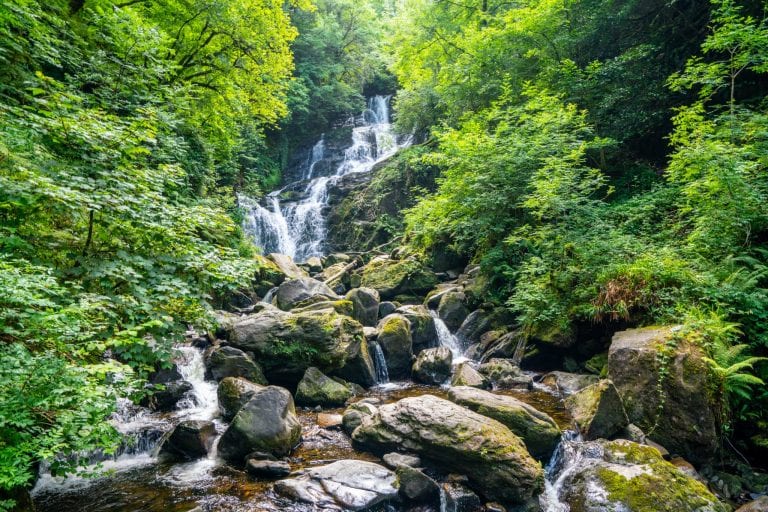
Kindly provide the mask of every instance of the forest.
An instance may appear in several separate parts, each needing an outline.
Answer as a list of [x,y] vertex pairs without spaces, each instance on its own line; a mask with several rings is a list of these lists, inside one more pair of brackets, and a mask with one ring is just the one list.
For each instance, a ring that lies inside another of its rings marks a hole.
[[[113,421],[120,401],[149,404],[165,387],[153,377],[174,367],[177,348],[195,332],[214,338],[226,326],[220,310],[240,313],[282,280],[294,278],[249,229],[249,202],[288,197],[288,177],[318,139],[329,152],[357,113],[374,110],[370,98],[383,97],[390,106],[397,153],[376,161],[374,182],[352,208],[346,198],[328,219],[328,237],[360,225],[378,235],[317,256],[341,252],[357,255],[362,283],[398,305],[430,301],[427,292],[454,269],[475,268],[464,309],[500,311],[504,330],[523,340],[530,367],[608,377],[610,337],[628,329],[675,326],[655,357],[659,367],[654,389],[664,387],[679,354],[697,351],[717,434],[715,472],[763,474],[768,448],[768,115],[768,3],[763,0],[1,0],[0,5],[0,510],[34,510],[28,495],[42,474],[94,476],[92,453],[120,454],[122,434]],[[251,348],[268,379],[295,391],[296,383],[270,366],[281,358],[333,359],[271,338],[272,349]],[[430,284],[385,295],[374,274],[381,254],[406,263],[411,284],[426,267]],[[757,498],[768,493],[768,479],[741,492]],[[726,497],[717,489],[722,506],[740,506],[736,491]],[[370,443],[377,436],[356,430],[352,442]],[[627,511],[659,510],[626,499]],[[485,502],[519,499],[488,491]],[[660,394],[659,413],[677,397]],[[345,283],[344,297],[362,285]],[[297,260],[303,273],[315,263]]]

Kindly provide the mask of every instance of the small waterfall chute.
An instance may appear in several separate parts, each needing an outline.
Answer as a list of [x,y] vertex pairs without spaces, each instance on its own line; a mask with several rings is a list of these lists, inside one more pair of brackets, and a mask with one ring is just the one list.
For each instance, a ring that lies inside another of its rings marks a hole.
[[434,310],[430,310],[430,313],[434,320],[438,341],[438,346],[446,347],[451,351],[453,358],[453,364],[458,364],[469,360],[464,355],[464,348],[460,340],[452,333],[445,323]]
[[565,430],[562,435],[561,439],[545,469],[545,488],[539,499],[539,502],[542,512],[570,512],[570,506],[560,501],[560,492],[567,478],[577,469],[584,458],[584,454],[580,447],[583,441],[578,433],[572,430]]
[[379,343],[374,341],[370,343],[370,348],[372,349],[374,366],[376,371],[376,380],[377,384],[384,384],[389,383],[389,377],[386,359],[382,349]]

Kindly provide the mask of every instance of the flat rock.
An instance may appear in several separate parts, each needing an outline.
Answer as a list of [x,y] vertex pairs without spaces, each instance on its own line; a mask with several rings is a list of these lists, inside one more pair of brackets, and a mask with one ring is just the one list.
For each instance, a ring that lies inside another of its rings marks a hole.
[[385,464],[392,469],[396,469],[403,466],[417,468],[422,465],[421,460],[418,456],[395,452],[385,454],[382,458]]

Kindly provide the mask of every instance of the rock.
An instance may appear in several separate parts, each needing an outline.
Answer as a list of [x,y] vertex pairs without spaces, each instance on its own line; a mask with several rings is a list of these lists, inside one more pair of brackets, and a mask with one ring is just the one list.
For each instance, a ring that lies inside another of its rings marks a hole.
[[379,304],[379,313],[378,311],[379,318],[383,318],[395,312],[398,306],[398,305],[392,302],[386,301]]
[[151,374],[148,381],[153,384],[163,384],[184,379],[180,372],[176,363],[174,363],[168,368],[161,368]]
[[364,327],[364,336],[367,341],[374,341],[378,338],[379,332],[377,328],[373,327]]
[[316,405],[329,406],[342,406],[348,399],[352,397],[352,393],[348,386],[342,384],[328,377],[315,367],[310,367],[306,371],[298,386],[296,393],[296,402],[300,405],[312,406]]
[[548,415],[513,397],[500,395],[470,387],[454,387],[449,392],[449,399],[457,404],[468,408],[478,413],[498,421],[508,427],[511,431],[522,439],[530,453],[535,457],[541,460],[548,460],[560,440],[561,432],[555,421]]
[[489,499],[519,503],[524,502],[543,489],[543,472],[539,463],[530,456],[521,440],[504,425],[453,403],[430,395],[404,398],[395,403],[382,406],[374,416],[364,421],[351,435],[355,446],[380,452],[402,449],[417,453],[443,469],[467,474],[473,487]]
[[347,292],[346,299],[352,302],[353,306],[353,312],[352,317],[365,326],[376,326],[378,319],[380,300],[379,294],[376,290],[369,288],[356,288]]
[[399,482],[399,495],[404,501],[414,503],[440,503],[440,486],[432,479],[419,470],[408,466],[400,466],[396,470],[397,477]]
[[264,478],[271,479],[282,478],[289,475],[291,471],[290,465],[284,461],[263,460],[249,459],[246,463],[246,471],[251,475],[258,478]]
[[489,380],[473,368],[469,362],[463,362],[457,366],[451,381],[451,386],[467,386],[484,389],[490,388],[491,384]]
[[291,309],[292,313],[297,314],[305,312],[322,311],[333,311],[339,314],[351,317],[353,312],[353,306],[351,302],[346,300],[328,300],[323,296],[316,296],[301,302]]
[[449,482],[442,485],[445,496],[445,512],[479,512],[483,510],[482,503],[477,495],[460,483],[453,482]]
[[421,460],[418,456],[404,454],[396,452],[384,454],[382,458],[385,464],[392,469],[397,469],[401,467],[406,467],[417,468],[421,466]]
[[469,314],[469,312],[465,304],[466,298],[463,292],[451,291],[442,295],[437,309],[439,317],[443,320],[450,330],[454,331],[458,329]]
[[768,496],[761,496],[761,497],[742,506],[735,511],[737,512],[768,512]]
[[356,460],[341,460],[328,465],[308,469],[298,477],[279,481],[275,485],[275,489],[279,494],[310,504],[322,510],[367,510],[377,504],[395,499],[397,495],[397,477],[393,472],[382,466],[371,462]]
[[399,306],[396,311],[407,319],[410,323],[410,327],[413,344],[413,351],[417,353],[426,348],[432,348],[437,346],[438,342],[437,332],[434,319],[428,310],[424,306],[416,305]]
[[489,378],[497,388],[506,389],[532,389],[532,377],[524,374],[520,368],[509,359],[492,359],[479,367],[479,372]]
[[318,413],[317,418],[317,423],[319,427],[327,429],[337,429],[342,427],[343,421],[343,416],[339,414]]
[[237,377],[226,377],[218,384],[217,393],[220,410],[225,421],[231,421],[237,413],[255,394],[255,393],[264,389],[264,387],[253,383],[243,378]]
[[351,435],[351,433],[367,419],[372,418],[377,412],[377,407],[372,404],[362,401],[351,404],[345,411],[342,416],[342,422],[345,432]]
[[412,375],[415,380],[426,384],[439,385],[451,377],[452,363],[452,352],[446,347],[439,347],[422,350],[419,354],[412,368]]
[[478,309],[469,314],[456,332],[456,336],[467,345],[478,343],[482,335],[487,332],[501,328],[514,323],[514,319],[510,312],[504,308],[497,308],[492,310],[484,309]]
[[569,396],[565,401],[565,405],[583,435],[589,440],[600,438],[610,438],[629,424],[622,402],[614,385],[610,380],[604,380],[598,383],[583,389]]
[[411,368],[413,355],[410,323],[407,318],[399,314],[392,314],[381,320],[378,326],[379,334],[377,341],[381,348],[385,356],[390,379],[405,378],[409,376]]
[[500,331],[496,330],[481,335],[481,352],[480,361],[485,362],[495,358],[500,359],[514,359],[517,355],[518,351],[520,351],[519,357],[523,358],[527,342],[525,335],[518,331],[506,332],[497,337],[495,335]]
[[305,271],[301,269],[296,265],[291,257],[283,254],[275,253],[271,253],[266,257],[271,260],[288,279],[297,279],[307,277],[307,275]]
[[[683,339],[673,341],[676,329],[669,327],[634,329],[615,333],[609,350],[608,375],[613,382],[624,404],[629,420],[647,432],[652,432],[649,437],[672,452],[682,456],[695,464],[702,464],[716,459],[720,447],[717,417],[718,406],[708,391],[710,371],[701,349],[693,343]],[[663,379],[660,373],[662,369],[659,353],[670,343],[675,345],[673,356],[666,365],[667,374]]]
[[306,264],[310,272],[315,273],[321,272],[323,269],[323,265],[321,259],[315,256],[307,259]]
[[565,396],[570,395],[582,389],[597,383],[600,379],[595,375],[578,374],[559,371],[555,371],[544,375],[541,381],[542,384]]
[[241,377],[257,384],[267,385],[267,381],[259,365],[243,351],[231,346],[226,346],[222,347],[215,347],[209,352],[206,358],[206,365],[211,375],[215,380],[219,381],[227,377]]
[[227,461],[238,465],[244,463],[246,454],[256,451],[266,452],[276,456],[283,456],[289,453],[301,438],[301,425],[296,415],[292,395],[285,389],[272,385],[257,392],[250,401],[241,408],[219,441],[219,455]]
[[372,386],[376,384],[376,369],[370,352],[370,348],[367,338],[354,340],[348,347],[346,357],[346,361],[343,367],[333,372],[333,375],[340,377],[350,382],[359,384],[366,387]]
[[601,440],[574,445],[570,467],[560,486],[560,499],[574,510],[586,512],[602,512],[611,510],[633,512],[723,512],[727,510],[701,483],[685,475],[663,459],[655,449],[624,440],[609,441]]
[[350,255],[342,253],[332,253],[332,254],[325,256],[322,260],[325,267],[341,263],[348,263],[352,261],[352,257]]
[[216,430],[213,421],[195,420],[185,420],[178,424],[162,444],[160,448],[160,454],[175,460],[193,460],[206,456],[211,447],[216,436]]
[[[313,366],[327,374],[340,370],[350,363],[350,352],[355,352],[353,346],[364,341],[362,325],[350,318],[329,310],[298,313],[284,312],[272,306],[266,305],[257,313],[245,316],[233,325],[229,335],[230,343],[244,350],[252,351],[260,362],[265,373],[270,382],[283,383],[295,386],[308,368]],[[358,383],[365,385],[371,380],[360,371]],[[352,381],[354,376],[345,374],[345,378]]]
[[156,390],[146,403],[152,410],[166,412],[173,411],[176,407],[178,402],[188,393],[193,389],[192,384],[183,380],[162,384],[163,389]]
[[446,293],[453,292],[461,292],[461,287],[456,285],[455,283],[442,283],[428,293],[423,303],[428,309],[437,310],[441,299]]
[[439,282],[434,274],[415,259],[394,260],[384,257],[377,257],[370,261],[362,270],[362,276],[361,283],[364,287],[377,289],[383,299],[388,300],[400,295],[412,294],[421,295],[425,294]]
[[306,277],[286,281],[280,285],[275,296],[276,300],[276,305],[281,309],[287,311],[310,299],[321,300],[335,300],[339,298],[335,292],[323,282]]

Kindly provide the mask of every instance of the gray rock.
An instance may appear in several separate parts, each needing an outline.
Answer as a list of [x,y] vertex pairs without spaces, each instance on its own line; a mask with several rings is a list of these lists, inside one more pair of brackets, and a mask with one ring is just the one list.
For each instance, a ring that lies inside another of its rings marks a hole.
[[468,316],[469,312],[465,304],[466,298],[463,292],[455,291],[444,293],[440,300],[437,311],[439,316],[445,323],[451,331],[457,330]]
[[417,468],[421,466],[421,460],[418,456],[405,454],[396,452],[394,452],[383,455],[382,459],[387,466],[394,470],[401,467],[406,467]]
[[396,313],[400,314],[410,321],[411,336],[413,343],[413,351],[417,353],[426,348],[432,348],[437,346],[438,341],[436,328],[434,319],[426,307],[419,305],[406,305],[397,308]]
[[520,368],[509,359],[491,359],[479,367],[479,372],[489,378],[496,387],[502,389],[531,389],[533,384],[532,377],[524,374]]
[[440,486],[432,479],[419,470],[408,466],[401,466],[396,469],[399,485],[399,495],[404,501],[414,503],[440,503]]
[[452,364],[452,352],[446,347],[439,347],[422,350],[419,354],[412,368],[412,375],[415,380],[426,384],[439,385],[446,381],[451,376]]
[[296,279],[308,276],[305,271],[301,269],[296,265],[291,257],[283,254],[275,253],[271,253],[266,257],[270,260],[275,263],[281,272],[289,279]]
[[402,315],[398,314],[393,314],[381,320],[378,326],[379,336],[377,340],[386,358],[389,375],[391,379],[404,378],[410,376],[413,355],[411,331],[410,329],[411,325],[408,319]]
[[212,421],[194,420],[185,420],[178,424],[164,441],[159,450],[161,455],[178,461],[187,460],[193,460],[206,456],[211,447],[216,436],[216,432],[215,427]]
[[214,379],[219,381],[227,377],[241,377],[257,384],[266,385],[267,381],[259,365],[243,351],[231,346],[225,346],[223,347],[215,347],[207,354],[206,361],[207,368]]
[[309,406],[319,405],[326,406],[341,406],[353,395],[349,387],[334,380],[328,377],[314,367],[309,367],[305,373],[297,388],[295,400],[298,404]]
[[363,325],[369,327],[376,326],[379,312],[380,298],[376,290],[368,288],[356,288],[347,292],[346,299],[352,302],[353,306],[353,317]]
[[468,386],[476,388],[485,389],[490,388],[491,384],[489,380],[473,368],[471,364],[467,362],[463,362],[458,365],[455,370],[451,382],[451,386]]
[[362,424],[365,420],[373,417],[377,411],[377,407],[367,402],[361,401],[350,405],[344,412],[342,416],[342,422],[345,432],[351,435],[354,430]]
[[311,257],[307,259],[306,264],[310,271],[314,273],[320,272],[323,270],[323,266],[322,262],[320,258],[315,256],[316,257]]
[[367,387],[376,384],[376,369],[370,351],[370,349],[367,338],[358,339],[349,344],[346,356],[346,361],[343,367],[332,372],[333,375],[340,377],[348,381]]
[[265,478],[270,479],[281,478],[289,475],[291,471],[290,465],[284,461],[248,459],[246,466],[246,471],[251,475],[258,478]]
[[624,429],[629,424],[622,402],[614,385],[610,380],[605,380],[583,389],[569,396],[565,401],[565,405],[583,435],[589,440],[601,438],[609,438]]
[[599,379],[596,375],[580,374],[571,373],[559,371],[556,371],[545,374],[540,383],[565,396],[570,395],[582,389],[597,383]]
[[150,398],[144,402],[151,409],[157,411],[168,412],[173,411],[176,407],[178,402],[186,396],[193,388],[192,384],[184,380],[162,383],[163,388],[154,392]]
[[219,408],[225,421],[231,421],[237,413],[256,393],[265,387],[253,383],[243,378],[237,377],[225,377],[219,384],[217,390],[217,395],[219,403]]
[[280,285],[275,296],[277,305],[279,308],[287,311],[292,309],[299,304],[313,298],[321,300],[335,300],[339,299],[338,295],[329,287],[323,282],[306,277],[286,281]]
[[454,482],[449,482],[442,485],[445,496],[445,512],[481,512],[483,509],[480,498],[473,492],[462,484]]
[[379,318],[383,318],[395,312],[398,306],[398,305],[392,302],[386,301],[379,304],[379,313],[378,311]]

